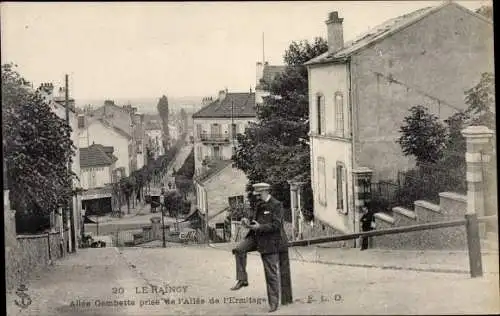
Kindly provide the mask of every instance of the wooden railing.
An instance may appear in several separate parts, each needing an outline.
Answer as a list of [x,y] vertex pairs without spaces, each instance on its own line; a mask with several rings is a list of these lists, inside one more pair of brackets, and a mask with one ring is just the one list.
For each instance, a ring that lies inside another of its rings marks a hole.
[[496,215],[492,216],[477,217],[477,214],[466,214],[464,219],[460,219],[448,221],[421,224],[408,226],[363,232],[327,237],[323,237],[289,242],[289,247],[302,246],[307,246],[317,244],[341,241],[356,239],[360,237],[369,237],[412,232],[443,228],[454,227],[465,225],[467,237],[467,242],[471,277],[479,277],[483,274],[480,243],[479,228],[479,223],[482,222],[497,221],[498,217]]

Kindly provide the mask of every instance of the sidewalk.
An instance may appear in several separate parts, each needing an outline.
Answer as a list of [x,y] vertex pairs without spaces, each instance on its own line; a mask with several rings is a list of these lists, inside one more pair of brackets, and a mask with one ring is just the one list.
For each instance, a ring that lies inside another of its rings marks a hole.
[[[469,259],[466,251],[441,251],[431,250],[425,251],[372,249],[361,251],[357,248],[333,248],[309,246],[311,247],[291,247],[289,250],[290,259],[300,261],[345,266],[386,269],[451,273],[469,273]],[[482,260],[484,273],[499,273],[499,268],[498,253],[483,253]],[[236,243],[217,243],[210,246],[221,250],[230,251],[235,247]]]
[[[201,245],[187,247],[149,248],[109,248],[83,249],[58,261],[52,266],[32,277],[26,284],[31,302],[24,310],[14,304],[21,299],[14,292],[7,293],[7,315],[56,315],[137,315],[258,315],[267,314],[268,309],[262,262],[258,256],[252,255],[248,257],[249,286],[237,292],[230,291],[235,276],[234,259],[231,253]],[[383,314],[458,314],[498,313],[498,277],[490,274],[474,279],[462,274],[373,269],[293,261],[291,263],[294,304],[282,306],[274,314],[280,315]],[[160,288],[166,289],[162,294],[152,290]],[[116,302],[117,306],[104,306]]]
[[[72,254],[55,262],[52,266],[48,266],[45,270],[32,277],[30,282],[26,285],[28,289],[26,293],[31,297],[31,304],[24,309],[17,306],[14,302],[20,298],[14,293],[6,293],[7,316],[20,315],[123,315],[137,315],[145,311],[135,306],[119,306],[115,307],[103,306],[96,306],[95,300],[104,301],[119,299],[124,299],[113,293],[113,288],[122,288],[132,289],[138,286],[146,285],[146,281],[142,279],[128,267],[126,262],[121,259],[116,248],[106,248],[90,249],[79,249],[77,254]],[[138,296],[130,291],[125,299],[134,300]],[[83,307],[84,303],[92,301],[91,306]]]

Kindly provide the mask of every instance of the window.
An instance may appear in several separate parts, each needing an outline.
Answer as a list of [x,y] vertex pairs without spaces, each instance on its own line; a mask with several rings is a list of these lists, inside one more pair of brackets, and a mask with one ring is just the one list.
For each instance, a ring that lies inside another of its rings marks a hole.
[[197,138],[199,139],[201,138],[202,130],[201,124],[196,124],[196,128]]
[[336,130],[336,134],[341,137],[344,137],[344,109],[343,96],[341,92],[336,92],[334,98],[335,102],[335,106]]
[[221,125],[215,123],[211,125],[211,136],[214,137],[221,137]]
[[85,127],[85,119],[84,115],[79,115],[78,118],[78,128],[82,128],[81,129]]
[[340,162],[338,162],[336,168],[336,177],[337,199],[337,209],[338,211],[343,213],[347,213],[345,207],[346,179],[346,173],[344,164]]
[[203,156],[202,148],[203,147],[199,146],[197,148],[197,156],[199,161],[201,161]]
[[232,124],[231,127],[232,125],[231,133],[231,137],[234,139],[236,139],[236,135],[238,130],[237,128],[237,124]]
[[326,206],[326,184],[325,165],[325,161],[323,157],[319,157],[317,159],[318,165],[317,169],[318,171],[318,200],[321,205]]
[[318,94],[316,98],[316,102],[317,120],[317,134],[320,135],[324,134],[324,130],[326,126],[325,109],[324,96],[320,94]]
[[214,146],[213,149],[213,158],[218,159],[222,158],[221,157],[221,155],[220,151],[221,151],[219,146]]

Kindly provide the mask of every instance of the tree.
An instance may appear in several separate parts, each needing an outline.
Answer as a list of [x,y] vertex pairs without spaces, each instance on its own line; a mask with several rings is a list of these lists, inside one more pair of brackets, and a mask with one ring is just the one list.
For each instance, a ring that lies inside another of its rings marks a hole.
[[407,156],[415,156],[418,165],[424,163],[433,163],[440,159],[442,155],[442,150],[445,146],[446,132],[445,126],[440,122],[438,117],[430,113],[428,109],[421,105],[410,107],[410,114],[404,118],[404,123],[400,130],[402,134],[397,141],[401,146],[403,153]]
[[164,94],[159,100],[157,107],[158,112],[162,120],[163,138],[163,146],[166,151],[168,149],[169,139],[169,131],[168,126],[169,114],[168,99]]
[[[264,104],[257,109],[257,123],[250,123],[244,135],[237,135],[238,144],[232,158],[235,166],[243,171],[248,178],[250,183],[267,182],[273,186],[272,194],[283,202],[286,208],[290,203],[288,180],[299,177],[306,182],[304,196],[304,204],[312,210],[312,193],[310,181],[310,154],[308,141],[308,86],[307,69],[302,63],[327,51],[328,47],[326,41],[321,38],[316,38],[312,44],[307,41],[293,42],[285,52],[284,60],[287,65],[286,70],[267,86],[271,96],[264,98]],[[251,186],[247,185],[247,191],[251,192]]]
[[184,108],[181,108],[180,113],[180,118],[181,122],[182,130],[183,133],[187,131],[188,125],[188,117],[187,113]]
[[120,179],[120,184],[119,182],[121,192],[123,193],[126,199],[127,205],[127,213],[130,214],[130,198],[133,192],[134,186],[133,178],[131,177],[126,177],[128,178],[124,178]]
[[493,7],[489,5],[483,5],[475,11],[477,13],[482,15],[491,20],[493,20]]
[[71,128],[64,119],[59,118],[51,109],[40,94],[31,89],[25,79],[15,70],[16,66],[12,64],[4,64],[2,68],[2,121],[4,161],[7,171],[7,179],[10,191],[10,198],[14,208],[20,212],[34,213],[39,215],[48,214],[59,206],[64,205],[70,201],[72,192],[71,183],[75,176],[72,172],[68,173],[67,166],[75,153],[75,148],[71,139]]
[[465,92],[466,96],[465,101],[468,106],[466,112],[471,118],[471,124],[476,125],[484,125],[491,129],[496,129],[495,118],[495,77],[493,73],[483,73],[478,84]]

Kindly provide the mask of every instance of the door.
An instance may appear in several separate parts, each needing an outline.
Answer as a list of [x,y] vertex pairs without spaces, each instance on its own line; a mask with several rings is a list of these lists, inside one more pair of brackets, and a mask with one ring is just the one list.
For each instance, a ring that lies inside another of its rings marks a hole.
[[215,146],[213,147],[214,159],[220,159],[220,148],[219,146]]

